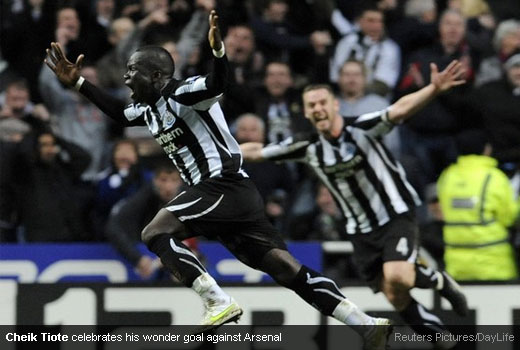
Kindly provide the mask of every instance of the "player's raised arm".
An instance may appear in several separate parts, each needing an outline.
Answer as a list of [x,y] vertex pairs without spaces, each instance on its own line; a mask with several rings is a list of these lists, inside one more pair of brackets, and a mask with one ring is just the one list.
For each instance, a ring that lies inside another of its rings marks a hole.
[[46,49],[47,56],[44,60],[45,64],[55,73],[60,82],[69,88],[74,88],[87,98],[109,117],[126,126],[135,125],[141,125],[144,121],[129,122],[123,113],[126,103],[104,92],[86,80],[81,75],[81,70],[84,54],[79,55],[74,64],[67,59],[60,44],[52,41],[50,48]]
[[243,157],[245,161],[253,161],[251,162],[261,161],[265,160],[265,159],[262,154],[262,150],[264,146],[262,143],[258,142],[248,142],[240,144],[240,147]]
[[227,78],[227,59],[225,56],[225,48],[222,40],[218,23],[218,16],[215,10],[211,10],[209,17],[209,23],[208,40],[214,56],[215,57],[214,61],[213,70],[208,77],[208,89],[213,91],[215,93],[223,93]]
[[460,77],[465,73],[461,63],[454,59],[442,72],[439,72],[436,64],[432,63],[430,64],[431,74],[431,80],[430,84],[415,92],[404,96],[392,105],[387,118],[394,123],[400,123],[420,110],[424,107],[439,94],[449,91],[453,87],[464,84],[466,81]]

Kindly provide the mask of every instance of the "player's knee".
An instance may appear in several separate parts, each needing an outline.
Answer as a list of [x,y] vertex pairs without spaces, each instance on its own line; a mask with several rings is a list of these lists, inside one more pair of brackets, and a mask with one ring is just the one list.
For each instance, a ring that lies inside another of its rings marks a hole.
[[403,274],[398,270],[394,271],[387,271],[384,276],[384,280],[387,285],[393,290],[405,290],[405,291],[411,288],[412,288],[412,282],[410,276],[407,276]]
[[392,288],[392,289],[405,290],[405,291],[413,287],[415,278],[415,265],[407,262],[395,261],[397,262],[388,262],[383,265],[383,275],[384,283]]

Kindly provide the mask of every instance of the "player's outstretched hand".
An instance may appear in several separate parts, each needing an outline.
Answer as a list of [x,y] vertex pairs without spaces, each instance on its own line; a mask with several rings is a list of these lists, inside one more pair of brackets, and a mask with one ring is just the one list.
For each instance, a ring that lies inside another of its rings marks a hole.
[[53,42],[52,41],[50,49],[46,49],[47,57],[43,60],[47,65],[56,75],[61,82],[66,86],[71,87],[75,85],[80,76],[80,71],[84,55],[78,56],[75,63],[70,62],[65,56],[61,47],[59,43]]
[[441,72],[439,72],[436,63],[430,63],[431,75],[431,81],[435,86],[438,92],[441,93],[447,91],[453,87],[464,84],[466,80],[462,78],[466,72],[458,60],[454,60]]
[[209,20],[209,27],[208,38],[210,45],[213,50],[218,51],[222,48],[222,41],[220,31],[218,25],[218,16],[215,10],[210,11]]

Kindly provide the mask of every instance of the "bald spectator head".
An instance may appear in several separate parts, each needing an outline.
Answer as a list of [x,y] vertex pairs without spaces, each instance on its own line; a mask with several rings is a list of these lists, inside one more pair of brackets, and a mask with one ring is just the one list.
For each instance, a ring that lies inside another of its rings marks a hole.
[[263,120],[259,117],[257,115],[248,113],[240,116],[236,122],[236,138],[239,143],[252,142],[259,142],[263,143],[265,140],[265,124]]

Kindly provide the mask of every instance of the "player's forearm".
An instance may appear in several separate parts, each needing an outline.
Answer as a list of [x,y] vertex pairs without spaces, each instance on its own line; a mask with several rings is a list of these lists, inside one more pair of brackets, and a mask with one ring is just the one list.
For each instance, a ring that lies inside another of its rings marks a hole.
[[207,86],[208,90],[212,92],[213,95],[217,95],[224,92],[224,89],[226,84],[228,72],[228,63],[227,58],[225,54],[225,49],[223,44],[221,50],[217,51],[213,51],[214,58],[213,61],[213,68],[212,72],[208,75],[207,82]]
[[248,142],[240,145],[244,160],[252,162],[256,162],[261,161],[265,159],[262,154],[263,144],[258,142]]
[[99,108],[104,113],[115,121],[124,125],[130,125],[123,113],[126,103],[112,96],[98,88],[83,78],[81,76],[74,88],[78,91]]
[[405,120],[423,108],[436,97],[438,93],[438,89],[433,84],[429,84],[423,88],[413,93],[404,96],[394,103],[391,107],[389,114],[389,120],[394,123],[399,123]]

